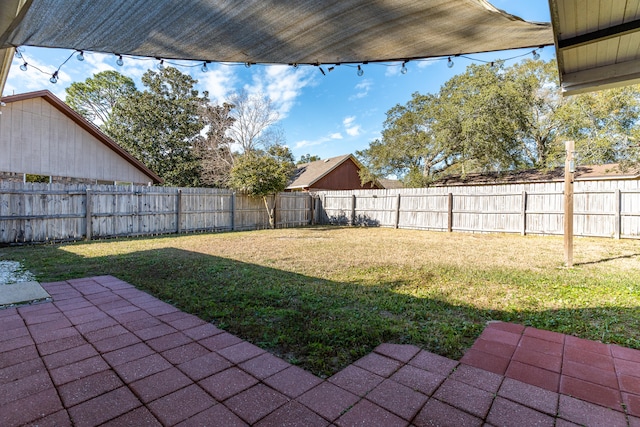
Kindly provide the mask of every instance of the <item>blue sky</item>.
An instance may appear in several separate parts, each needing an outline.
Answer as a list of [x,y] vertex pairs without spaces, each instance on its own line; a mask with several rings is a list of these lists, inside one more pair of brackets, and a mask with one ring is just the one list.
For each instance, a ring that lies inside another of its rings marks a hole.
[[[356,66],[342,65],[323,76],[315,66],[265,66],[255,65],[250,68],[240,65],[210,64],[208,73],[202,73],[199,66],[177,68],[199,80],[198,89],[208,91],[214,103],[222,102],[231,94],[243,88],[250,92],[261,92],[270,97],[280,113],[279,124],[284,131],[286,142],[297,158],[305,154],[317,155],[324,158],[350,153],[367,148],[370,142],[379,137],[387,111],[395,105],[407,103],[413,92],[436,93],[442,84],[456,74],[463,72],[472,61],[462,58],[454,58],[454,67],[448,68],[444,60],[414,61],[407,63],[408,73],[400,74],[401,64],[370,64],[362,66],[365,75],[358,77]],[[24,56],[29,64],[49,73],[45,75],[30,67],[24,72],[19,69],[22,60],[14,59],[3,95],[48,89],[61,98],[65,99],[65,88],[75,81],[82,81],[100,71],[114,69],[134,79],[139,89],[143,88],[140,79],[144,72],[156,64],[156,60],[125,58],[125,66],[117,67],[114,56],[87,52],[83,63],[72,58],[62,67],[57,85],[49,82],[50,75],[73,51],[24,47]],[[550,22],[548,0],[490,0],[494,6],[530,21]],[[470,56],[479,60],[490,61],[508,58],[523,54],[528,57],[529,49],[506,51]],[[554,58],[555,52],[553,46],[547,46],[540,52],[543,60]],[[197,65],[186,61],[180,61],[186,65]],[[507,61],[508,65],[522,59]]]

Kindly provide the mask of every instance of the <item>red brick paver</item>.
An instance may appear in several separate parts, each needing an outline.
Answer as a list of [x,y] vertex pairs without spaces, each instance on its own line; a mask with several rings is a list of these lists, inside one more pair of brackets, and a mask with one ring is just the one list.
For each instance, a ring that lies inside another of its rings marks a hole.
[[509,323],[490,322],[459,363],[411,345],[385,343],[325,381],[241,339],[157,299],[110,275],[42,284],[53,297],[53,302],[0,310],[0,426],[7,427],[27,425],[54,426],[264,426],[425,426],[444,425],[467,426],[554,426],[598,425],[640,427],[640,351]]

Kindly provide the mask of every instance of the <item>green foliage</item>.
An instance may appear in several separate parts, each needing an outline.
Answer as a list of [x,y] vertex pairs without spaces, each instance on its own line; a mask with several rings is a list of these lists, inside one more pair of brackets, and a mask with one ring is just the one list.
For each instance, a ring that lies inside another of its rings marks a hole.
[[87,119],[99,126],[108,123],[113,109],[119,101],[134,95],[137,91],[133,80],[115,71],[105,71],[98,73],[82,82],[74,82],[66,89],[67,95],[65,102],[72,108]]
[[262,197],[268,213],[271,227],[275,228],[274,208],[268,204],[267,196],[274,195],[286,188],[295,169],[294,158],[288,147],[280,145],[272,145],[266,152],[253,150],[245,152],[237,158],[231,172],[229,183],[230,187],[254,197]]
[[295,168],[293,161],[293,156],[287,146],[276,145],[269,148],[266,152],[258,151],[250,151],[246,152],[237,158],[231,172],[230,186],[235,189],[255,197],[262,197],[275,194],[285,189]]
[[199,186],[201,165],[195,148],[200,138],[200,133],[204,127],[204,121],[200,113],[207,104],[207,92],[201,98],[195,88],[196,80],[172,67],[167,67],[160,72],[148,71],[142,77],[143,84],[147,89],[142,92],[136,92],[116,105],[105,131],[127,150],[164,179],[166,185],[175,186]]
[[302,155],[298,161],[297,164],[303,164],[310,163],[316,161],[321,160],[320,156],[308,154],[304,154],[306,155]]
[[637,162],[639,149],[636,138],[640,137],[638,123],[640,111],[640,85],[563,98],[558,84],[555,61],[526,60],[511,67],[506,67],[502,64],[486,65],[470,65],[463,74],[454,76],[442,86],[437,94],[414,94],[405,105],[397,105],[388,111],[381,138],[371,142],[368,148],[356,153],[368,170],[360,174],[363,182],[390,175],[401,177],[406,186],[422,186],[446,174],[465,174],[473,172],[512,170],[530,168],[549,168],[563,164],[565,140],[576,140],[578,162],[584,164],[598,164],[614,162],[631,163]]

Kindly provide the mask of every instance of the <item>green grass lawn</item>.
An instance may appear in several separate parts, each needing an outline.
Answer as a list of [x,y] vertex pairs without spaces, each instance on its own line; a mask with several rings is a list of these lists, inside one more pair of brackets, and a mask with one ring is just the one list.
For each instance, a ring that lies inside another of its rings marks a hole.
[[333,374],[383,342],[409,343],[458,360],[490,320],[508,321],[640,349],[640,241],[604,239],[575,239],[575,269],[563,268],[563,238],[488,234],[445,233],[377,228],[316,227],[312,228],[109,240],[83,243],[0,248],[0,259],[20,261],[43,282],[107,274],[114,275],[152,294],[324,377]]

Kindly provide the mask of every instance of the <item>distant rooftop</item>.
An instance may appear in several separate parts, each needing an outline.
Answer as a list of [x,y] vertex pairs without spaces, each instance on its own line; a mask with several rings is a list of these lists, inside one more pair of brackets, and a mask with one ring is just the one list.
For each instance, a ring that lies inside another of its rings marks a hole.
[[[453,185],[474,185],[489,184],[512,183],[545,182],[564,181],[564,167],[558,167],[550,170],[542,170],[532,169],[517,171],[495,172],[468,174],[464,176],[458,175],[445,177],[434,182],[432,185],[438,186]],[[592,165],[578,166],[575,175],[575,180],[601,180],[624,179],[640,179],[640,167],[636,166],[626,168],[618,164],[606,164],[602,165]]]

